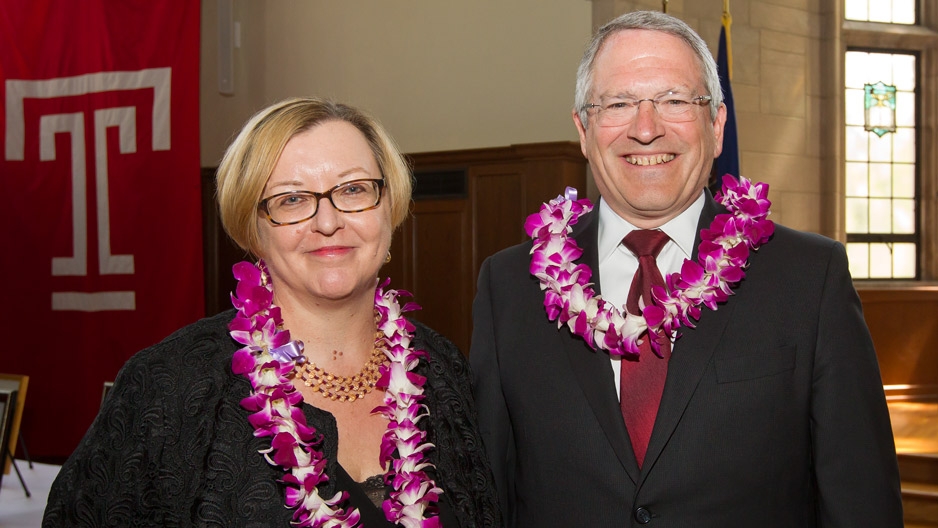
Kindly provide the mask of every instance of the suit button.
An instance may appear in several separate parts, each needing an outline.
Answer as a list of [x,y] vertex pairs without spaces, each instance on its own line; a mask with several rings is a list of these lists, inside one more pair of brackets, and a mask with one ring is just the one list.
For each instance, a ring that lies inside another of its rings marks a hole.
[[643,507],[638,507],[634,512],[634,517],[639,524],[648,524],[651,520],[652,516],[650,512],[647,508]]

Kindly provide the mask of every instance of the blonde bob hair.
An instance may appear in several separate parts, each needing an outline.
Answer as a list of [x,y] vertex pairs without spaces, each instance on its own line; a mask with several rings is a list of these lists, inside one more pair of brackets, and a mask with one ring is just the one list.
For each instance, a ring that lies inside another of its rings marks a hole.
[[263,109],[250,118],[226,151],[216,174],[217,196],[221,221],[226,232],[240,247],[259,257],[258,205],[267,182],[286,144],[296,135],[328,121],[344,121],[356,127],[364,136],[372,151],[385,182],[385,200],[389,201],[394,230],[401,224],[409,213],[413,182],[411,172],[396,145],[377,120],[362,111],[347,105],[324,99],[310,97],[286,99]]

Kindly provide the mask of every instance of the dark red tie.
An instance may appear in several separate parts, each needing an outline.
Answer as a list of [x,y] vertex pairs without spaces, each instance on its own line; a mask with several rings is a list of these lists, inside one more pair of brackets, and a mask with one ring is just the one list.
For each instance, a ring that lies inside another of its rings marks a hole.
[[[660,351],[665,360],[653,354],[647,333],[641,336],[640,357],[638,361],[623,358],[620,367],[620,407],[632,444],[638,464],[641,469],[655,420],[667,373],[667,359],[670,354],[670,340],[662,340]],[[638,257],[638,268],[634,276],[625,307],[630,313],[640,315],[639,298],[643,298],[644,306],[652,305],[651,288],[654,284],[664,286],[664,280],[656,264],[656,258],[670,238],[660,230],[633,230],[623,240],[622,244]]]

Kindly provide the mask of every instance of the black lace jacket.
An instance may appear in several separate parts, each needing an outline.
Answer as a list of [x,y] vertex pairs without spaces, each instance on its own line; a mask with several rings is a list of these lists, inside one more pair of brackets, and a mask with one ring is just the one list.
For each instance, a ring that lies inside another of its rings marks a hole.
[[[256,438],[239,401],[250,394],[249,381],[231,373],[231,357],[239,346],[228,336],[227,323],[235,316],[232,310],[187,326],[156,345],[139,352],[124,365],[92,426],[61,470],[52,487],[42,523],[43,528],[91,526],[160,526],[289,527],[293,511],[284,507],[284,486],[278,482],[285,472],[268,464],[258,450],[270,446],[270,438]],[[469,382],[468,363],[452,343],[417,321],[413,345],[428,352],[430,361],[422,361],[416,371],[428,378],[425,391],[430,416],[420,424],[428,429],[428,440],[436,446],[428,455],[436,467],[435,480],[444,491],[446,509],[450,509],[462,528],[500,525],[492,477],[479,435]],[[328,475],[336,475],[337,429],[333,415],[304,403],[306,418],[322,435]],[[330,497],[335,491],[335,478],[320,487],[321,496]]]

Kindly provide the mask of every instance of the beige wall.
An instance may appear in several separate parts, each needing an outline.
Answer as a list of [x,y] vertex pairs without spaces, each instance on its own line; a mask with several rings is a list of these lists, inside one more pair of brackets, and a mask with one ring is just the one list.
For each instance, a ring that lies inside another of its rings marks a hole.
[[406,152],[501,146],[510,144],[578,139],[570,117],[576,67],[591,31],[591,3],[586,0],[349,0],[234,0],[234,19],[241,25],[241,46],[235,50],[235,93],[231,96],[220,95],[217,86],[218,0],[202,0],[201,159],[203,167],[216,165],[232,135],[255,110],[279,99],[299,95],[322,95],[360,106],[376,114]]
[[[593,29],[621,13],[639,9],[661,10],[662,0],[234,0],[235,19],[241,23],[241,47],[235,50],[235,95],[223,96],[217,91],[217,0],[203,0],[202,41],[201,164],[215,166],[231,136],[252,112],[282,97],[307,94],[330,96],[366,108],[381,119],[406,153],[578,139],[569,116],[576,66]],[[843,240],[843,206],[842,55],[845,48],[841,0],[731,0],[734,90],[743,176],[770,184],[775,222]],[[692,25],[716,52],[724,0],[669,0],[667,11]],[[923,178],[924,219],[938,218],[934,177]],[[933,136],[936,119],[930,97],[924,97],[923,143]],[[931,27],[938,27],[938,12],[928,1],[921,15]],[[925,79],[933,79],[938,68],[934,54],[923,60]],[[922,163],[923,174],[934,174],[938,155],[932,153]],[[938,254],[938,244],[928,238],[925,255]],[[926,275],[938,276],[937,262]]]

